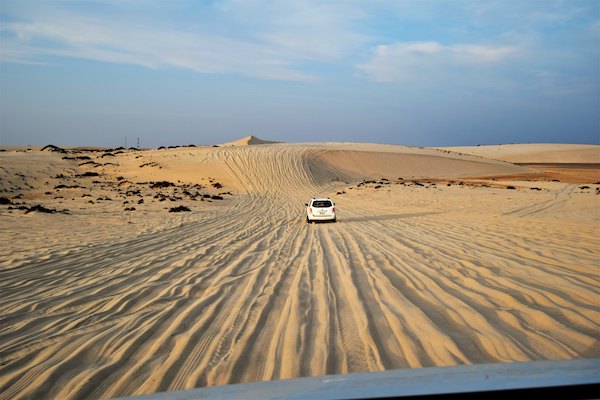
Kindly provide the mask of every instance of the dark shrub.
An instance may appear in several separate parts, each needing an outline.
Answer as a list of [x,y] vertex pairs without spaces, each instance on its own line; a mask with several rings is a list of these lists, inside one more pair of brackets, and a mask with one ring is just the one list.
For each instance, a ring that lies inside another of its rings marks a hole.
[[184,206],[177,206],[179,207],[174,207],[170,208],[169,212],[188,212],[192,211],[188,208]]
[[156,182],[152,183],[150,187],[153,188],[162,188],[175,186],[172,182],[166,181],[158,181],[160,182]]

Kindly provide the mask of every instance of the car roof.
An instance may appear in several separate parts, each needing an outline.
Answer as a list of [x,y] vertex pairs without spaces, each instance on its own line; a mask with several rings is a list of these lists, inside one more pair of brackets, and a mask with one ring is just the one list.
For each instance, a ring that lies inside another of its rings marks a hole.
[[329,198],[313,198],[310,200],[315,201],[333,201]]

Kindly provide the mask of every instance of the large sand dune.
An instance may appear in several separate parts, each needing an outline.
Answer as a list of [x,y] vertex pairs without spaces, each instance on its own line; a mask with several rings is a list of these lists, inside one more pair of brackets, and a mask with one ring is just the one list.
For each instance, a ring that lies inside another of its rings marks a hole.
[[516,163],[526,163],[530,164],[539,163],[559,163],[582,164],[588,163],[595,164],[600,164],[600,146],[596,145],[578,144],[549,144],[513,144],[466,147],[460,147],[462,146],[441,148],[442,149],[485,157],[485,158],[494,159]]
[[[598,184],[569,184],[540,178],[532,168],[439,150],[365,144],[325,143],[183,148],[157,150],[84,153],[90,160],[63,160],[64,154],[37,150],[0,152],[0,194],[15,204],[0,206],[0,319],[0,398],[104,398],[232,383],[340,373],[476,363],[600,357],[600,258]],[[337,202],[338,224],[306,224],[303,204],[313,195],[332,197]],[[35,204],[69,213],[24,212]],[[192,212],[170,213],[168,207],[186,205]],[[161,181],[170,181],[174,186],[156,186]]]

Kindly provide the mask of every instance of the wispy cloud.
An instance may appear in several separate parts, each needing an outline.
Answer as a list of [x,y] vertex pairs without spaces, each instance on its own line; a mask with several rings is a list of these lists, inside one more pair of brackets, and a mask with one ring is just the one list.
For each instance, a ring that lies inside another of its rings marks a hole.
[[[118,19],[118,7],[111,3],[102,3],[112,13],[98,14],[46,6],[45,13],[31,11],[19,20],[1,24],[2,48],[0,55],[3,61],[18,62],[42,62],[48,56],[69,57],[116,63],[133,64],[151,68],[176,67],[189,69],[203,73],[230,73],[268,79],[289,80],[312,80],[318,77],[301,70],[297,65],[308,61],[329,63],[339,59],[351,42],[356,42],[358,35],[350,32],[346,35],[338,35],[344,31],[343,18],[325,6],[312,8],[308,4],[291,2],[288,6],[267,7],[272,19],[259,15],[259,7],[250,9],[243,17],[241,13],[244,3],[237,4],[219,3],[220,8],[194,9],[196,13],[217,13],[213,18],[229,25],[230,33],[216,32],[197,23],[181,27],[169,22],[168,18],[128,21]],[[245,35],[244,29],[249,25],[249,33]]]
[[255,32],[255,36],[279,51],[285,56],[320,61],[334,61],[339,60],[366,43],[368,39],[367,35],[360,33],[355,23],[366,15],[352,2],[328,2],[309,0],[290,0],[278,2],[260,0],[250,1],[229,0],[218,3],[232,21],[251,25]]
[[476,70],[485,70],[515,57],[519,52],[519,47],[515,45],[497,45],[463,44],[444,45],[435,41],[426,42],[400,42],[384,45],[380,45],[374,48],[372,58],[366,63],[359,65],[359,69],[365,73],[374,80],[380,82],[389,82],[398,81],[413,82],[427,80],[445,79],[454,73],[474,72]]
[[134,28],[105,21],[97,21],[79,18],[67,22],[8,23],[3,26],[3,30],[13,32],[15,36],[3,40],[2,56],[5,60],[12,61],[31,62],[47,56],[69,57],[116,63],[133,64],[151,68],[168,67],[179,67],[205,73],[230,73],[275,79],[308,80],[312,77],[294,68],[293,64],[296,60],[282,57],[272,48],[264,44],[247,42],[192,32],[183,32],[166,28],[142,29]]

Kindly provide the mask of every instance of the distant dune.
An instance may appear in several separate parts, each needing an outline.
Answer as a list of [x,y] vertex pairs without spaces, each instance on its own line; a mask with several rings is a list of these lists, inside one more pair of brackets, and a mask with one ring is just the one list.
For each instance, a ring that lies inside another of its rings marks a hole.
[[225,143],[221,146],[243,146],[254,145],[269,144],[278,143],[273,141],[268,141],[260,139],[254,136],[247,136],[245,137],[235,141]]
[[[2,148],[0,159],[0,399],[101,399],[224,384],[344,373],[465,364],[600,357],[600,306],[598,299],[600,244],[598,240],[600,168],[594,163],[597,146],[563,145],[512,145],[508,147],[427,149],[403,146],[356,143],[270,143],[251,136],[219,147],[177,147],[148,150],[118,149]],[[338,223],[307,224],[304,204],[312,196],[326,196],[335,200]],[[569,168],[539,169],[534,163],[570,162]]]
[[446,147],[442,149],[499,160],[515,163],[570,163],[574,164],[589,163],[593,163],[600,164],[600,145],[572,144],[507,144],[505,145],[475,146],[463,147]]

